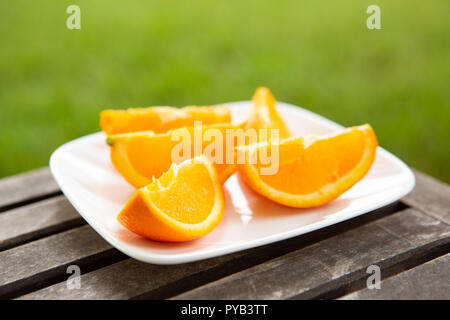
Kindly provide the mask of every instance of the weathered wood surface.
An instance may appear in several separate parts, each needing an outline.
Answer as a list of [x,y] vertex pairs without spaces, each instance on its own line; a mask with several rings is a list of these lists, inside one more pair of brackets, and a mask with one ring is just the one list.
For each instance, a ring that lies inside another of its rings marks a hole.
[[65,281],[49,287],[31,293],[23,296],[19,299],[119,299],[129,299],[152,291],[163,287],[175,282],[186,278],[191,276],[200,274],[224,264],[239,257],[242,253],[229,255],[188,264],[163,266],[149,264],[130,259],[125,260],[95,271],[82,275],[80,279],[81,288],[77,290],[72,290],[68,289]]
[[37,239],[75,227],[84,224],[84,221],[67,200],[64,196],[60,195],[46,200],[41,201],[4,212],[0,214],[0,251]]
[[431,177],[415,170],[416,185],[413,191],[402,199],[404,203],[438,219],[450,225],[450,186]]
[[[82,274],[81,279],[83,286],[78,290],[68,290],[65,281],[25,295],[22,299],[125,299],[168,298],[180,293],[274,258],[297,249],[305,247],[317,241],[340,233],[344,230],[359,226],[391,213],[396,210],[397,205],[393,205],[354,219],[300,236],[272,244],[247,250],[224,256],[191,263],[171,266],[161,266],[142,263],[129,259],[86,274]],[[117,274],[121,275],[119,280]]]
[[380,289],[364,289],[342,297],[343,300],[381,299],[386,300],[390,299],[401,300],[425,300],[429,299],[450,300],[450,254],[448,254],[430,261],[424,264],[389,278],[380,282]]
[[[152,299],[156,298],[193,299],[255,298],[270,299],[344,298],[351,299],[364,298],[367,275],[366,267],[376,263],[381,269],[386,299],[400,293],[393,289],[408,279],[417,279],[420,287],[432,283],[437,289],[440,276],[449,278],[444,269],[448,260],[434,259],[450,252],[450,201],[449,186],[416,171],[417,185],[413,192],[404,198],[401,205],[394,204],[386,208],[304,235],[273,244],[202,261],[172,266],[160,266],[142,263],[126,257],[108,244],[87,225],[61,194],[47,168],[9,178],[0,180],[0,298],[39,299]],[[68,290],[66,283],[68,265],[77,264],[81,269],[81,289]],[[430,271],[421,278],[420,267]],[[445,288],[433,295],[439,297]],[[390,297],[386,291],[393,291]]]
[[21,204],[46,198],[60,193],[60,190],[53,178],[48,167],[39,169],[6,178],[0,179],[0,212]]
[[82,268],[86,265],[89,269],[93,263],[107,263],[112,257],[120,255],[118,251],[114,249],[99,236],[93,229],[86,225],[54,235],[20,246],[0,252],[0,297],[9,297],[28,288],[32,288],[38,285],[42,285],[51,280],[67,278],[66,270],[69,265],[76,264]]
[[339,294],[343,291],[350,290],[349,286],[359,286],[367,277],[366,270],[369,265],[375,264],[379,266],[383,272],[388,274],[417,261],[441,254],[449,249],[450,239],[450,226],[428,216],[414,209],[407,209],[326,240],[240,272],[177,296],[176,299],[297,299],[320,298],[327,294]]

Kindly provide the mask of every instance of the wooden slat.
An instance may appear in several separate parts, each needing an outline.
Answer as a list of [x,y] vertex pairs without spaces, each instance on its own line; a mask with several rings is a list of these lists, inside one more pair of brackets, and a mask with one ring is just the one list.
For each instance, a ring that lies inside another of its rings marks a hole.
[[385,276],[399,272],[411,264],[416,265],[439,255],[444,251],[449,249],[450,237],[450,227],[445,224],[414,209],[406,209],[402,211],[299,250],[290,253],[177,296],[176,299],[280,299],[297,298],[301,299],[339,296],[355,290],[359,286],[365,285],[367,277],[366,270],[369,265],[377,264]]
[[163,298],[168,298],[206,283],[213,281],[292,251],[349,229],[353,228],[391,213],[399,208],[397,203],[362,216],[319,230],[298,237],[224,256],[186,264],[170,266],[161,266],[146,264],[130,259],[103,268],[86,274],[81,275],[81,288],[77,290],[68,290],[65,281],[28,294],[20,298],[27,299],[123,299],[136,298],[140,299]]
[[215,268],[225,263],[238,258],[243,253],[240,253],[188,264],[167,266],[154,265],[140,262],[132,259],[128,259],[98,270],[82,275],[80,282],[81,286],[79,290],[68,289],[65,282],[60,283],[26,295],[19,299],[113,299],[126,299],[140,295],[193,275]]
[[84,220],[81,217],[70,204],[63,195],[41,201],[4,212],[0,216],[0,251],[46,236],[84,224]]
[[413,191],[402,199],[404,203],[438,219],[450,225],[450,186],[416,170],[414,171],[416,178],[416,185]]
[[111,259],[123,257],[118,251],[114,249],[107,243],[92,229],[88,225],[77,228],[35,241],[24,245],[0,252],[0,298],[9,298],[23,293],[24,291],[41,288],[46,285],[61,281],[69,276],[66,273],[67,266],[74,264],[79,265],[82,271],[86,271],[85,266],[88,270],[94,263],[106,264],[111,263]]
[[393,299],[397,300],[401,299],[406,300],[424,300],[428,299],[437,300],[450,300],[450,253],[424,264],[382,281],[380,285],[380,289],[365,289],[358,291],[346,296],[342,297],[343,300],[378,299],[389,300]]
[[0,212],[10,209],[23,203],[29,203],[36,200],[41,200],[60,193],[60,190],[53,178],[48,168],[43,168],[1,179],[0,182]]

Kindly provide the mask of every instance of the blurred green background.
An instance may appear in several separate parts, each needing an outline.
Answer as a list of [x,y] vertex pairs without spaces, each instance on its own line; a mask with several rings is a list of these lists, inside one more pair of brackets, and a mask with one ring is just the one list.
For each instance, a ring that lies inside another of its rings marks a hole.
[[[275,1],[231,0],[223,1],[201,0],[179,1],[170,0],[113,2],[104,0],[86,1],[20,0],[0,2],[0,177],[47,165],[51,152],[65,142],[98,130],[98,113],[101,109],[161,105],[214,104],[227,101],[248,100],[257,86],[264,85],[271,89],[278,100],[300,105],[346,126],[369,122],[375,129],[381,145],[397,155],[410,165],[449,182],[450,76],[450,0],[413,1],[409,0],[345,1],[281,0]],[[382,30],[367,30],[366,25],[366,7],[374,3],[380,6]],[[75,3],[81,7],[81,30],[67,30],[66,25],[66,7]]]

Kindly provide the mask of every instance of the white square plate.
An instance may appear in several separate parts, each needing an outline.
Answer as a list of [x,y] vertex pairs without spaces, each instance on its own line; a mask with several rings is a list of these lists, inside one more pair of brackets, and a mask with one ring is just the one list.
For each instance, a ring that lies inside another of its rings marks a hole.
[[[143,238],[127,230],[117,222],[116,217],[127,201],[135,191],[120,175],[114,168],[109,158],[109,147],[105,144],[105,133],[99,132],[75,140],[63,145],[52,154],[50,161],[51,172],[65,195],[86,221],[107,241],[119,250],[133,258],[149,263],[160,264],[178,264],[217,256],[290,238],[340,222],[385,206],[399,199],[411,191],[415,183],[414,175],[402,161],[378,146],[375,162],[367,175],[351,189],[327,205],[310,209],[297,209],[285,207],[272,202],[254,193],[234,174],[225,184],[226,210],[223,219],[217,228],[206,236],[197,240],[179,244],[154,242]],[[277,106],[280,113],[294,134],[299,135],[314,133],[322,135],[343,127],[302,108],[279,102]],[[233,122],[239,122],[246,119],[250,106],[250,101],[226,104],[232,108]]]

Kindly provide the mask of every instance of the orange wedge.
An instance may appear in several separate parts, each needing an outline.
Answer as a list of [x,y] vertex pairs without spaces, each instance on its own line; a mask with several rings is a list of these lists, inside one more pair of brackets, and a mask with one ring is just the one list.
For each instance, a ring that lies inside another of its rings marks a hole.
[[[338,133],[321,137],[311,136],[285,139],[278,143],[270,143],[266,142],[237,148],[237,154],[244,153],[241,157],[247,159],[244,164],[237,164],[238,171],[250,187],[262,195],[278,203],[292,207],[304,208],[322,205],[331,201],[349,189],[367,173],[373,162],[376,154],[377,140],[372,128],[368,124],[360,126],[348,128]],[[268,170],[269,164],[263,165],[260,155],[268,154],[276,161],[275,153],[278,149],[279,164],[277,168],[270,164],[272,169]]]
[[[253,129],[279,129],[279,138],[282,139],[290,137],[291,133],[279,114],[276,109],[276,102],[274,97],[268,88],[263,87],[259,87],[256,91],[252,99],[252,106],[246,126],[246,129],[252,128]],[[259,141],[267,140],[270,136],[270,132],[268,132],[267,138],[259,137]]]
[[100,126],[103,131],[108,134],[116,134],[143,131],[152,131],[156,133],[162,133],[172,129],[179,128],[185,126],[193,126],[195,120],[202,121],[203,125],[208,125],[218,123],[231,122],[231,116],[229,108],[225,106],[217,106],[213,107],[201,106],[188,106],[183,108],[165,107],[158,107],[138,108],[123,110],[105,110],[100,113]]
[[[161,174],[168,170],[172,163],[180,163],[185,160],[201,155],[203,153],[207,155],[210,160],[214,162],[221,182],[225,182],[228,177],[235,171],[235,166],[234,161],[227,161],[227,157],[226,134],[228,129],[234,129],[240,127],[229,123],[227,124],[218,124],[209,126],[187,127],[172,130],[162,134],[156,134],[152,132],[142,132],[123,134],[108,136],[107,143],[111,146],[110,151],[111,160],[113,164],[118,171],[129,183],[137,188],[143,187],[150,183],[153,178],[159,178]],[[183,151],[183,142],[187,142],[186,147]],[[196,149],[200,142],[201,148]],[[228,151],[234,153],[234,148]],[[223,139],[217,138],[219,134]]]
[[223,191],[216,172],[210,161],[206,157],[202,156],[194,159],[187,160],[177,165],[172,165],[169,171],[163,174],[159,179],[154,181],[147,186],[138,190],[127,203],[117,217],[118,221],[129,230],[144,237],[158,241],[174,242],[189,241],[204,236],[213,230],[221,221],[224,211],[224,198]]

